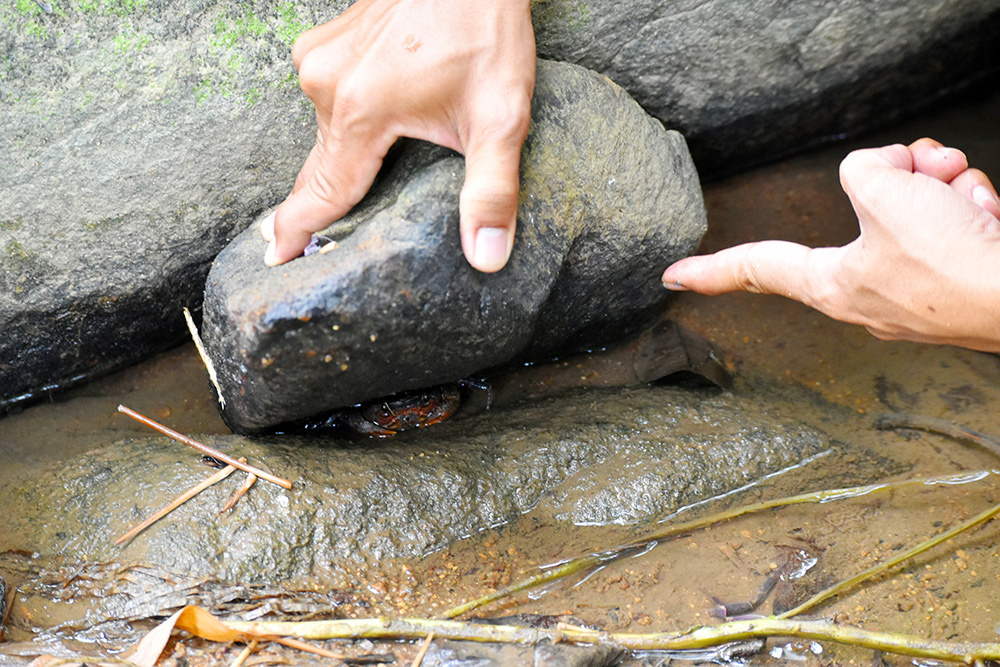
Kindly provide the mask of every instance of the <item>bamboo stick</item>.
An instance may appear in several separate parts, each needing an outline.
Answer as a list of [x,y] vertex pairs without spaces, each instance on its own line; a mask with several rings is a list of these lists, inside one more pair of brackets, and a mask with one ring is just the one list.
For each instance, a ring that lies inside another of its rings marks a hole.
[[138,413],[123,405],[118,405],[118,411],[171,438],[188,445],[203,453],[213,457],[232,466],[288,489],[293,489],[293,484],[287,480],[249,465],[208,446]]

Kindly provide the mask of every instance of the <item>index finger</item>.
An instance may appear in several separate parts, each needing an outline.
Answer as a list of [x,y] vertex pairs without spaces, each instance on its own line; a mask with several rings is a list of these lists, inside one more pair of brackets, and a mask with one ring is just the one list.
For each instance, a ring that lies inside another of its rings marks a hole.
[[320,231],[347,213],[365,194],[373,181],[392,142],[392,138],[387,136],[376,139],[371,144],[353,135],[348,139],[334,141],[328,140],[324,145],[324,150],[305,166],[312,171],[304,176],[301,184],[276,209],[273,222],[274,237],[270,244],[265,257],[266,263],[272,266],[286,262],[299,256],[310,240],[312,233]]
[[836,269],[842,259],[845,248],[811,248],[787,241],[760,241],[733,247],[708,255],[685,258],[669,267],[663,274],[662,280],[667,289],[691,291],[711,295],[740,291],[764,294],[775,294],[794,299],[830,314],[840,308],[837,296],[841,293],[835,282]]

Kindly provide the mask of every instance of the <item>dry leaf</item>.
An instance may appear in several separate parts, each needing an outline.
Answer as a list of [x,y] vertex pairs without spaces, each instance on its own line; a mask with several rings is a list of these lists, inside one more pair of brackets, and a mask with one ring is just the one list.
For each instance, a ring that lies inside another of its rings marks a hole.
[[341,655],[302,642],[252,630],[238,631],[232,628],[203,608],[189,605],[184,607],[155,628],[133,647],[122,654],[122,658],[128,660],[139,667],[153,667],[163,651],[174,629],[183,630],[207,640],[228,643],[235,642],[272,641],[303,650],[334,658],[341,658]]

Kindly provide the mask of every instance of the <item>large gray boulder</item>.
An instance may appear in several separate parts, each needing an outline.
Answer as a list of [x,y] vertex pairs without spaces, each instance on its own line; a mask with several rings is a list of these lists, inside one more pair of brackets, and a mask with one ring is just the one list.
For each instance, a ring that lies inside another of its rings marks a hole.
[[33,3],[0,3],[0,155],[0,332],[0,412],[51,390],[101,375],[181,341],[184,334],[182,306],[198,307],[210,261],[262,209],[274,205],[289,188],[315,136],[313,109],[297,86],[289,56],[292,38],[317,20],[310,7],[277,2],[264,4],[70,3],[56,0],[49,15]]
[[668,296],[659,281],[662,267],[692,252],[707,227],[698,176],[680,134],[666,131],[612,81],[576,66],[541,61],[538,68],[530,131],[522,155],[522,180],[516,241],[509,264],[499,273],[484,276],[466,263],[460,247],[458,198],[465,177],[462,156],[421,143],[406,148],[364,204],[324,233],[340,243],[332,252],[311,254],[271,270],[261,262],[265,244],[256,227],[246,231],[218,256],[207,281],[202,337],[219,378],[227,423],[239,432],[252,431],[394,393],[453,381],[514,361],[538,360],[573,347],[606,343],[619,337]]
[[[209,262],[249,222],[284,198],[315,137],[312,108],[297,88],[289,48],[296,34],[341,12],[349,2],[255,0],[249,3],[55,2],[50,15],[33,2],[0,2],[0,193],[0,412],[55,389],[113,370],[175,342],[183,335],[181,305],[197,306]],[[1000,5],[994,0],[930,3],[908,1],[748,2],[741,0],[694,2],[547,0],[535,3],[533,14],[540,54],[582,64],[616,79],[656,117],[688,136],[695,160],[706,175],[752,163],[829,137],[862,129],[918,108],[1000,63]]]
[[1000,3],[995,0],[936,2],[845,0],[804,1],[686,0],[666,3],[658,0],[540,0],[534,4],[533,16],[539,55],[576,63],[605,74],[624,87],[650,113],[686,136],[700,171],[704,176],[730,172],[901,118],[1000,68]]

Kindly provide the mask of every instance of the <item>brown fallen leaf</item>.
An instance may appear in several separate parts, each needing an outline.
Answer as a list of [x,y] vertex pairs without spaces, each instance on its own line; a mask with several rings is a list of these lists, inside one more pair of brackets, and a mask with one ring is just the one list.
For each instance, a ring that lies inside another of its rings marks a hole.
[[151,631],[134,646],[123,653],[120,657],[138,667],[153,667],[162,653],[174,629],[183,630],[207,640],[226,643],[236,642],[271,641],[334,659],[344,659],[343,655],[297,640],[250,630],[238,631],[230,627],[203,608],[189,605],[181,609]]

